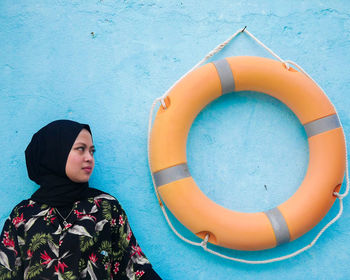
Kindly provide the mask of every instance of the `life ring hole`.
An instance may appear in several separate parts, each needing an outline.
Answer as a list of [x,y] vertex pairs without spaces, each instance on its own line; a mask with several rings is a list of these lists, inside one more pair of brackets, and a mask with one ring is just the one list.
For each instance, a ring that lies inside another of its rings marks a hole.
[[[288,107],[275,98],[259,92],[242,91],[232,94],[224,95],[211,103],[201,111],[195,119],[188,135],[186,152],[188,165],[192,177],[202,192],[210,199],[216,203],[230,210],[248,213],[259,212],[274,208],[284,202],[295,193],[305,177],[308,165],[309,153],[307,138],[304,128],[295,115]],[[291,164],[296,161],[299,164]]]
[[333,192],[333,196],[335,196],[334,193],[335,192],[339,193],[341,186],[341,184],[339,184],[334,188]]
[[214,234],[208,231],[203,231],[196,233],[197,236],[204,240],[207,235],[209,235],[208,243],[209,242],[213,244],[217,244],[217,240]]

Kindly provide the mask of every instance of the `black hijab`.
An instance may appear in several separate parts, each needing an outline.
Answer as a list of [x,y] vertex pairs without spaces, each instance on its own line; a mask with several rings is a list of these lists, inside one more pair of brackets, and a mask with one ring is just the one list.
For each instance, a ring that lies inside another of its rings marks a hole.
[[72,146],[81,130],[86,129],[91,133],[89,125],[67,120],[56,120],[47,125],[34,134],[31,141],[25,151],[26,164],[29,178],[41,186],[32,196],[31,199],[37,202],[49,205],[53,207],[61,207],[70,206],[76,201],[82,200],[88,196],[91,191],[88,182],[82,183],[77,183],[70,180],[67,176],[65,170],[66,162]]

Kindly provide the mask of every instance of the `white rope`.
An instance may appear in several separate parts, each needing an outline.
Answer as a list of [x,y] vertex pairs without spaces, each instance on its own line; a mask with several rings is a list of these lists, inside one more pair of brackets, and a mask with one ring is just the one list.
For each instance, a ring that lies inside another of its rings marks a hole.
[[206,251],[217,256],[234,261],[242,263],[251,264],[264,264],[276,262],[288,259],[294,257],[307,250],[311,248],[317,241],[324,232],[324,231],[338,220],[342,214],[343,210],[343,204],[342,199],[339,199],[340,209],[336,217],[333,218],[317,235],[311,243],[304,247],[298,250],[293,253],[283,256],[280,257],[263,260],[247,260],[245,259],[235,258],[224,255],[212,250],[207,248],[202,248]]
[[286,67],[288,70],[289,68],[289,66],[287,62],[282,59],[275,53],[269,48],[265,45],[252,34],[247,30],[244,31],[252,38],[261,46],[266,50],[273,56],[278,60],[282,62]]
[[148,147],[147,145],[148,153],[148,161],[149,167],[151,171],[151,175],[154,188],[157,198],[161,206],[162,206],[162,203],[155,184],[154,178],[151,167],[150,154],[150,140],[152,124],[153,114],[154,108],[157,103],[158,102],[162,100],[162,98],[156,98],[153,102],[149,116],[148,131]]
[[237,30],[234,34],[224,41],[217,46],[211,51],[201,60],[194,66],[177,80],[161,97],[161,103],[164,109],[166,108],[166,104],[165,104],[164,100],[166,97],[170,92],[178,83],[181,80],[187,75],[194,70],[203,64],[209,59],[219,52],[238,35],[241,33],[245,33],[247,34],[253,39],[261,46],[267,50],[270,54],[280,61],[285,65],[288,70],[289,68],[288,62],[281,59],[278,55],[265,45],[246,29],[247,26],[246,26],[242,29]]
[[161,205],[161,208],[166,219],[170,227],[177,236],[184,241],[192,245],[197,246],[201,246],[202,244],[203,243],[194,242],[188,239],[187,239],[184,237],[177,231],[176,230],[172,224],[169,218],[163,205]]
[[[206,251],[217,256],[237,262],[251,264],[265,264],[285,260],[296,256],[312,247],[318,240],[326,230],[340,218],[343,212],[343,199],[349,194],[349,177],[346,140],[345,135],[344,136],[346,159],[346,168],[345,172],[346,176],[346,191],[342,194],[335,192],[333,193],[339,200],[339,212],[332,220],[325,225],[312,241],[310,244],[290,254],[280,257],[263,260],[249,260],[227,256],[210,249],[206,246],[210,235],[207,234],[202,242],[194,242],[184,237],[175,229],[170,220],[163,204],[160,198],[155,182],[152,170],[150,158],[150,143],[153,113],[155,106],[159,101],[165,110],[167,108],[164,100],[171,90],[177,85],[179,81],[189,73],[200,66],[213,56],[220,51],[234,38],[241,33],[246,33],[278,60],[281,61],[289,70],[289,64],[294,65],[298,70],[304,74],[322,89],[301,67],[294,62],[288,60],[286,61],[282,59],[253,35],[244,28],[240,29],[230,37],[211,51],[200,61],[178,80],[160,97],[156,98],[153,102],[149,116],[148,131],[148,162],[151,173],[154,189],[162,211],[165,218],[169,226],[176,235],[183,241],[195,246],[200,246]],[[331,102],[326,94],[325,94],[332,105],[336,113],[337,112],[334,106]],[[343,126],[339,118],[341,126],[343,130]]]
[[177,80],[161,97],[161,102],[164,109],[166,108],[166,106],[164,100],[169,93],[178,83],[181,80],[187,75],[194,70],[206,62],[206,61],[217,53],[221,51],[229,42],[239,34],[245,31],[246,27],[242,28],[244,29],[240,29],[226,40],[220,44],[211,51],[201,60],[194,66]]
[[[342,199],[348,195],[349,191],[349,174],[347,150],[347,145],[346,141],[345,134],[343,134],[344,138],[345,147],[346,159],[345,163],[346,163],[345,175],[346,181],[347,182],[345,192],[342,194],[335,192],[334,193],[337,197]],[[306,72],[303,68],[293,61],[287,60],[286,63],[294,65],[296,68],[310,79],[325,93],[325,92],[319,84]],[[335,107],[331,101],[330,101],[329,97],[325,94],[329,102],[333,107],[333,108],[337,115],[339,119],[340,125],[343,130],[344,131],[342,123],[339,117],[339,115]]]

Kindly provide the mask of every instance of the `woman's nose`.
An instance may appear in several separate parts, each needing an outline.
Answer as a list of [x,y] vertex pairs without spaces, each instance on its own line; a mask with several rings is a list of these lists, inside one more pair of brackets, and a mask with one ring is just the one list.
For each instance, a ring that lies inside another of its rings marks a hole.
[[85,153],[85,161],[92,161],[93,157],[93,155],[88,151],[89,152]]

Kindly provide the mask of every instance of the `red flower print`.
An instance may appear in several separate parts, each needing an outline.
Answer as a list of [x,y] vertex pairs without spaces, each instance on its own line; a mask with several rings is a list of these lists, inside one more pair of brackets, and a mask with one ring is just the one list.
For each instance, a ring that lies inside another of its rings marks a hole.
[[15,252],[15,253],[17,257],[17,251],[15,249],[15,244],[14,240],[9,238],[9,233],[8,231],[4,231],[4,237],[2,241],[2,242],[6,248],[7,247],[8,247]]
[[139,256],[140,258],[143,254],[141,248],[138,246],[134,246],[133,244],[132,248],[134,252],[133,253],[131,256],[131,257],[135,255],[137,253]]
[[95,205],[98,207],[100,207],[100,202],[103,200],[101,199],[96,199],[98,200],[94,200]]
[[50,221],[51,224],[53,224],[53,222],[56,218],[56,216],[52,213],[54,210],[54,208],[50,208],[50,210],[49,210],[44,218],[45,221]]
[[45,265],[48,264],[49,264],[52,259],[47,253],[45,250],[43,255],[43,253],[41,253],[41,258],[45,261],[40,263]]
[[111,222],[111,226],[115,226],[116,224],[116,219],[112,219]]
[[91,256],[90,254],[89,258],[94,264],[98,259],[95,254],[91,253]]
[[93,219],[96,223],[96,217],[92,216],[94,215],[86,214],[82,213],[84,212],[78,212],[80,211],[76,210],[74,212],[77,216],[78,219],[83,219],[81,218],[87,217]]
[[7,231],[4,232],[4,237],[2,242],[5,246],[10,247],[14,247],[14,242],[13,240],[9,238],[9,232]]
[[74,210],[74,214],[78,215],[77,216],[77,217],[84,214],[82,213],[84,212],[79,212],[78,210]]
[[132,235],[132,231],[129,231],[129,232],[126,239],[129,241],[131,240]]
[[27,220],[23,219],[23,212],[20,217],[18,217],[14,218],[12,222],[15,227],[17,228],[21,225],[20,224]]
[[66,229],[67,229],[71,227],[72,225],[73,224],[69,223],[63,228]]
[[63,274],[64,273],[64,269],[68,267],[64,262],[58,261],[58,265],[56,266],[55,264],[55,271],[58,272],[59,272],[59,268]]
[[109,266],[110,268],[110,263],[108,261],[104,266],[105,270],[108,270]]
[[123,219],[122,215],[120,215],[119,218],[119,224],[123,226],[125,222]]
[[144,276],[144,273],[146,272],[137,270],[135,273],[135,274],[137,277],[141,277],[143,274]]
[[27,253],[28,258],[31,258],[33,256],[33,252],[29,249],[28,248]]
[[30,200],[29,203],[30,204],[20,206],[18,209],[24,208],[27,207],[34,207],[35,202]]
[[119,270],[120,263],[118,262],[116,262],[114,266],[114,271],[113,269],[114,274],[117,274]]

